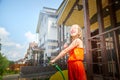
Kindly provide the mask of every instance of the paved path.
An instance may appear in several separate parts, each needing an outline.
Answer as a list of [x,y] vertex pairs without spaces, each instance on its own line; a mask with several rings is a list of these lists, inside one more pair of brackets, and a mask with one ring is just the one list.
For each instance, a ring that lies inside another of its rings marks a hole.
[[8,75],[3,77],[3,80],[19,80],[19,74],[16,74],[12,75]]

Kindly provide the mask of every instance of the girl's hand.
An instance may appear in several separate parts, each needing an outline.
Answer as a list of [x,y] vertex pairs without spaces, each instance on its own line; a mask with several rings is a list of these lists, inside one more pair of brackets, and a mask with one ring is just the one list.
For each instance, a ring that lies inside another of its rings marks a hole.
[[49,63],[51,64],[54,64],[55,62],[54,58],[52,61],[51,59]]
[[66,42],[63,47],[64,47],[64,49],[68,47],[68,44]]

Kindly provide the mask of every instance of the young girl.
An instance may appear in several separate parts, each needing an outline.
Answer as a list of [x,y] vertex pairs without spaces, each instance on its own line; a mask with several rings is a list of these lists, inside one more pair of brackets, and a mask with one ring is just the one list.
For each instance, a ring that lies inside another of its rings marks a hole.
[[68,65],[68,74],[69,80],[87,80],[86,77],[85,71],[83,63],[84,57],[84,52],[82,38],[82,29],[78,26],[80,25],[75,24],[74,26],[73,24],[70,30],[70,34],[72,39],[71,42],[71,44],[66,48],[59,53],[59,55],[49,62],[51,63],[51,64],[55,62],[69,52]]

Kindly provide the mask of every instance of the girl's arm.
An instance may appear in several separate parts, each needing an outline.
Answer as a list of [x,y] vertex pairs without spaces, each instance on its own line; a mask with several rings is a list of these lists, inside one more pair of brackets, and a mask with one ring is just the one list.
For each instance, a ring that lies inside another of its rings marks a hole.
[[59,53],[57,57],[55,57],[52,61],[51,59],[50,63],[53,63],[62,57],[68,52],[74,48],[75,47],[79,45],[79,41],[78,43],[79,39],[75,39],[70,45]]

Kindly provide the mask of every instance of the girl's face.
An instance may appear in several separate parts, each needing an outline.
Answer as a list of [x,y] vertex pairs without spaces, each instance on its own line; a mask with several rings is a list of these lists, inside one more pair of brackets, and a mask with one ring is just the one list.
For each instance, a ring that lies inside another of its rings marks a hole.
[[74,25],[73,25],[70,30],[70,35],[72,36],[76,36],[78,33],[78,26]]

